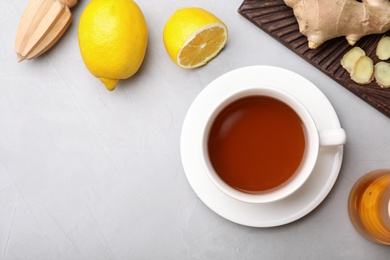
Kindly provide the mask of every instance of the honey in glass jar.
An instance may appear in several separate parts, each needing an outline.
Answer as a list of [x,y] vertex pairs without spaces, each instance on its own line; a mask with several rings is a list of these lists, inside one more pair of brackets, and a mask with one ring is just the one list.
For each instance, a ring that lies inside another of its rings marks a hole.
[[350,218],[356,229],[367,239],[380,244],[390,245],[390,169],[380,169],[368,173],[359,179],[355,184],[350,192],[348,206]]

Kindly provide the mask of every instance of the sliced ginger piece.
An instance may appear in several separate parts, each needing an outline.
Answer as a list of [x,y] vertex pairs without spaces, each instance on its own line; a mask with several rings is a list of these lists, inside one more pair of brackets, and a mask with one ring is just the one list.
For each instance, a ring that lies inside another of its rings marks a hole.
[[373,78],[374,70],[374,65],[373,61],[370,57],[366,56],[361,56],[356,62],[351,73],[351,79],[357,83],[362,84],[366,84],[371,82]]
[[376,82],[383,88],[389,88],[390,86],[390,63],[389,63],[382,61],[380,62],[378,62],[375,66],[375,72],[374,74]]
[[359,58],[366,55],[365,51],[359,47],[354,47],[346,53],[343,57],[341,61],[341,64],[345,70],[346,69],[349,73],[351,73],[355,65],[355,64]]
[[390,58],[390,37],[388,36],[384,36],[386,37],[381,38],[377,45],[376,52],[376,54],[380,60],[386,60]]

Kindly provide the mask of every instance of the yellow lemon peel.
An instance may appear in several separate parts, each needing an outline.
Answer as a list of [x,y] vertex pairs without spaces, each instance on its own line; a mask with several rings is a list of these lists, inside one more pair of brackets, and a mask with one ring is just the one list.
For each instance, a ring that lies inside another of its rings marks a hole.
[[213,14],[203,9],[194,7],[180,9],[174,12],[164,26],[163,38],[165,47],[170,57],[176,65],[180,67],[190,69],[202,66],[215,57],[224,47],[228,38],[228,31],[226,25],[217,17]]
[[102,77],[99,77],[100,80],[105,86],[109,91],[111,91],[115,89],[117,84],[119,80],[120,79],[110,79]]
[[137,4],[132,0],[92,0],[85,8],[80,18],[78,29],[78,38],[81,55],[86,66],[90,73],[101,80],[110,92],[115,89],[118,80],[128,78],[135,74],[139,69],[144,59],[147,47],[148,35],[146,22],[143,13]]

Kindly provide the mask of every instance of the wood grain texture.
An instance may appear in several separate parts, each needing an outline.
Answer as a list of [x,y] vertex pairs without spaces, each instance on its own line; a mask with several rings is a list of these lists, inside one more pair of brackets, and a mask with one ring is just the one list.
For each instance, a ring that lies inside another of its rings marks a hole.
[[[351,48],[343,36],[326,42],[317,49],[309,49],[306,36],[302,35],[299,31],[298,24],[291,8],[285,5],[283,0],[244,0],[238,10],[240,14],[284,45],[347,89],[390,118],[390,88],[386,89],[382,88],[374,81],[369,84],[363,85],[358,84],[352,81],[348,72],[340,65],[340,61],[343,55]],[[380,60],[376,57],[375,52],[378,41],[382,38],[383,34],[378,35],[372,35],[364,37],[354,45],[360,47],[366,52],[367,56],[371,57],[376,64]]]
[[19,23],[16,35],[14,48],[17,54],[17,59],[19,62],[25,59],[32,59],[42,54],[54,45],[66,31],[72,21],[72,16],[68,6],[74,6],[77,2],[77,0],[30,0],[25,10]]

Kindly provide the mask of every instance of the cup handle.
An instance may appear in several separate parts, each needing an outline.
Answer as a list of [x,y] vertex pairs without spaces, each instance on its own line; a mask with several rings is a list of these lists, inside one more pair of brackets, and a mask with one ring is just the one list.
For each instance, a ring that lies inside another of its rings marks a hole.
[[319,139],[320,146],[331,146],[342,145],[346,143],[346,135],[345,130],[341,128],[336,128],[338,129],[332,129],[319,131]]

